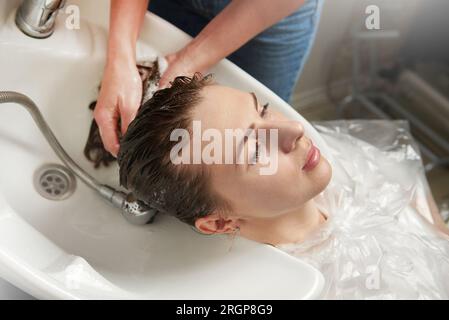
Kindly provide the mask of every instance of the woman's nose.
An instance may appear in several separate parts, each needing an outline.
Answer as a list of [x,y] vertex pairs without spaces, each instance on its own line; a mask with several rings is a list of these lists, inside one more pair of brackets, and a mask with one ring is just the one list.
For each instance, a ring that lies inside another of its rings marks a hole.
[[268,124],[269,129],[277,129],[278,133],[278,146],[279,150],[285,153],[289,153],[295,150],[297,142],[304,134],[304,129],[300,122],[296,121],[273,121]]

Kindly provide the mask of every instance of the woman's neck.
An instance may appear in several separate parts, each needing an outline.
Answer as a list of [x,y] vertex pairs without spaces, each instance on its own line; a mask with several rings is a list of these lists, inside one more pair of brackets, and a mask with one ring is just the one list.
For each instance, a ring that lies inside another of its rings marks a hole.
[[246,238],[259,242],[274,245],[278,245],[286,243],[301,242],[312,232],[318,228],[326,219],[316,206],[313,200],[309,200],[305,205],[300,208],[273,218],[264,218],[250,219],[241,224],[240,229],[240,235]]

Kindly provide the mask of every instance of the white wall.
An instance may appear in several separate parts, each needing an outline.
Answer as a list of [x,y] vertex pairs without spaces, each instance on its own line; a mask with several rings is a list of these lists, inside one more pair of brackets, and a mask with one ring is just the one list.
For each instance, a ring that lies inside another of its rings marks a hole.
[[358,0],[325,0],[317,34],[314,45],[299,81],[298,86],[298,91],[303,92],[310,91],[323,86],[326,80],[327,73],[331,66],[335,56],[333,54],[340,44],[352,20],[352,15],[353,5]]
[[[348,39],[352,24],[358,21],[364,21],[366,15],[364,11],[367,5],[372,4],[377,4],[380,8],[380,15],[381,29],[384,30],[394,27],[399,29],[404,36],[407,32],[408,27],[417,9],[418,5],[423,4],[424,0],[325,0],[318,31],[313,48],[298,83],[295,94],[293,98],[296,104],[304,104],[298,100],[312,100],[323,96],[326,83],[329,73],[335,59],[339,58],[344,65],[340,65],[338,71],[337,80],[347,79],[350,75],[351,49]],[[383,44],[388,47],[391,51],[400,46],[400,40]]]

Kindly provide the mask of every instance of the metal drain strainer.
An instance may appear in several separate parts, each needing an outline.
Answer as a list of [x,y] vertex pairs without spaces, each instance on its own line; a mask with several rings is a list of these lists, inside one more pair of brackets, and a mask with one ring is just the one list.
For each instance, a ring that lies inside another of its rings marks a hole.
[[37,170],[34,175],[34,185],[36,190],[39,194],[45,198],[52,200],[62,200],[68,198],[74,191],[76,187],[76,180],[74,175],[67,169],[63,166],[58,164],[46,164]]

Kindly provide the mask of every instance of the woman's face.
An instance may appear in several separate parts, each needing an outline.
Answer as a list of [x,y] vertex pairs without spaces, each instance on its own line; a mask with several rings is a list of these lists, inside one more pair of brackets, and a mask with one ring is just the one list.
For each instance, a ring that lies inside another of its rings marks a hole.
[[[254,218],[272,218],[299,208],[306,202],[321,192],[329,183],[331,176],[331,168],[327,160],[322,156],[313,164],[313,160],[304,168],[310,156],[317,160],[317,153],[311,152],[312,142],[304,133],[303,127],[299,122],[290,120],[280,113],[269,107],[263,112],[263,101],[258,102],[254,94],[218,85],[206,86],[202,91],[203,100],[193,109],[192,120],[201,121],[201,132],[210,129],[217,129],[225,138],[225,129],[244,129],[253,128],[257,133],[259,129],[266,129],[267,135],[266,141],[270,142],[267,146],[268,156],[273,159],[273,152],[277,152],[277,167],[273,174],[261,174],[261,168],[270,164],[249,164],[248,159],[256,160],[254,156],[247,154],[255,151],[248,142],[234,141],[237,145],[244,142],[244,164],[237,164],[235,151],[233,164],[207,164],[213,190],[230,204],[233,210],[231,214],[237,217]],[[270,129],[278,129],[271,132],[277,131],[277,147],[273,149],[270,140]],[[225,155],[225,141],[222,145],[223,160]],[[203,152],[209,142],[202,142]]]

